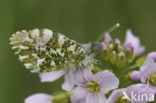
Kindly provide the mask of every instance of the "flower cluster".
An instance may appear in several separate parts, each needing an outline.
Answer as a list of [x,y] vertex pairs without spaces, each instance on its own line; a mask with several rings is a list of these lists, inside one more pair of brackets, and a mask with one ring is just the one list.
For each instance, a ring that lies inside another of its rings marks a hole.
[[127,63],[131,63],[133,61],[134,57],[134,47],[133,47],[131,42],[126,41],[125,45],[122,45],[119,39],[116,38],[113,42],[113,40],[108,33],[107,35],[106,33],[105,38],[105,39],[103,43],[102,42],[101,50],[102,48],[101,53],[101,58],[102,56],[104,60],[111,63],[111,65],[118,67],[116,68],[121,68],[125,66],[126,66]]
[[41,93],[36,94],[32,95],[25,99],[25,103],[143,103],[150,102],[154,101],[154,99],[156,92],[156,52],[152,52],[146,55],[147,54],[141,55],[145,52],[145,47],[141,45],[138,37],[134,36],[131,30],[127,30],[126,34],[126,38],[123,44],[117,37],[115,40],[107,33],[105,36],[104,41],[101,42],[99,47],[100,47],[99,51],[97,57],[100,63],[103,67],[99,66],[98,63],[95,65],[85,66],[80,68],[68,69],[54,70],[50,72],[44,72],[39,74],[41,82],[53,82],[60,78],[60,77],[64,76],[65,80],[62,86],[63,91],[52,95]]

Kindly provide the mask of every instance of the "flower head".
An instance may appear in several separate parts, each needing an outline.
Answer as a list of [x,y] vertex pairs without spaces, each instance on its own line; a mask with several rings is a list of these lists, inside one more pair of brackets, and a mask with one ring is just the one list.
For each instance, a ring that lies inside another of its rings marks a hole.
[[105,61],[107,61],[111,63],[112,65],[117,67],[120,68],[124,67],[126,64],[127,63],[131,63],[134,58],[134,49],[131,43],[129,43],[124,46],[122,45],[120,40],[117,37],[114,41],[109,34],[105,34],[105,37],[104,42],[101,43],[101,54]]
[[94,75],[92,73],[90,68],[84,68],[82,69],[78,69],[77,72],[73,72],[74,83],[77,85],[76,89],[74,90],[72,96],[71,94],[71,99],[72,103],[78,103],[84,101],[87,103],[105,103],[106,101],[106,99],[104,95],[105,94],[109,91],[117,88],[119,84],[119,81],[117,77],[112,73],[107,70],[105,70],[101,72],[99,72]]

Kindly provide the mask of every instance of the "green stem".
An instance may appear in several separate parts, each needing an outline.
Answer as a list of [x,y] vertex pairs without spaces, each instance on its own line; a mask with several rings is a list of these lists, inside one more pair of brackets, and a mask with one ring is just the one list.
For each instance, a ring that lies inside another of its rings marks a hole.
[[70,103],[70,95],[71,95],[73,91],[66,91],[68,92],[63,92],[55,95],[53,96],[52,101],[54,103]]

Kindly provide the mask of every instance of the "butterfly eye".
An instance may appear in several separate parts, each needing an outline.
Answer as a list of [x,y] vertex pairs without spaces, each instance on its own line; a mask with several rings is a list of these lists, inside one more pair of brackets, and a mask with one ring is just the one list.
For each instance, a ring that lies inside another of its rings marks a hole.
[[100,43],[98,42],[94,42],[91,46],[91,53],[93,53],[99,51],[99,50],[101,47]]

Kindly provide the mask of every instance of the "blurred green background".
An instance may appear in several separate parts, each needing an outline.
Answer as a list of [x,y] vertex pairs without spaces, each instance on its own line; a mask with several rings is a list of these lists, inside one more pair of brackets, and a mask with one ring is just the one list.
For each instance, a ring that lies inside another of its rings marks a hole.
[[142,44],[146,46],[146,52],[152,51],[156,50],[156,45],[155,47],[156,39],[156,1],[154,0],[0,0],[0,103],[23,103],[24,99],[31,94],[40,92],[50,93],[54,92],[61,88],[60,84],[63,80],[53,83],[40,83],[40,81],[37,74],[32,74],[27,70],[24,67],[18,60],[11,49],[9,43],[9,38],[11,34],[19,30],[25,29],[44,28],[48,28],[62,33],[69,37],[74,39],[79,42],[84,43],[94,41],[97,36],[105,30],[114,24],[119,22],[121,26],[117,30],[112,32],[113,37],[118,37],[123,41],[125,37],[125,32],[127,28],[131,28],[134,33],[140,37]]

